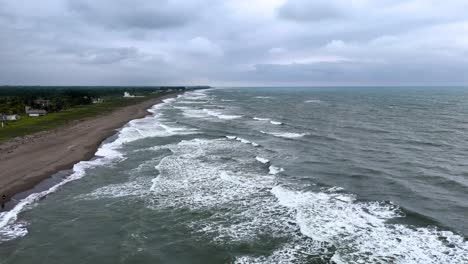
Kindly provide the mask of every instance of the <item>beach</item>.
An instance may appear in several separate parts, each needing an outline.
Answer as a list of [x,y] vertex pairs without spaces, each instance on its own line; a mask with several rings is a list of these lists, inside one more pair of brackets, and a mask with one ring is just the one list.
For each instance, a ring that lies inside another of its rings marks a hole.
[[6,195],[8,200],[16,194],[29,190],[42,181],[62,170],[70,169],[79,161],[91,159],[102,142],[107,138],[115,134],[117,129],[123,126],[131,120],[141,118],[149,114],[147,109],[167,98],[173,97],[177,94],[167,94],[156,98],[152,98],[137,104],[121,108],[109,113],[90,118],[74,121],[64,126],[48,131],[42,132],[11,140],[0,144],[0,195]]

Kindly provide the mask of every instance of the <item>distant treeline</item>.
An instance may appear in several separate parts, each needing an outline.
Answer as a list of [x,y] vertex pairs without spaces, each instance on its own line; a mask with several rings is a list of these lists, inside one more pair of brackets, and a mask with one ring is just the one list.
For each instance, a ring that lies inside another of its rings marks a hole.
[[[192,89],[209,88],[204,86],[192,87],[184,87],[178,86],[170,87],[168,86],[160,87],[85,87],[81,86],[77,87],[62,87],[56,86],[52,87],[38,86],[2,86],[0,89],[0,113],[11,114],[20,114],[25,112],[25,106],[29,106],[36,109],[43,109],[51,112],[55,112],[76,106],[81,105],[91,104],[94,99],[115,96],[122,96],[124,92],[128,92],[133,95],[147,95],[156,92],[165,92],[169,90],[179,90]],[[48,100],[47,103],[37,103],[37,100]]]

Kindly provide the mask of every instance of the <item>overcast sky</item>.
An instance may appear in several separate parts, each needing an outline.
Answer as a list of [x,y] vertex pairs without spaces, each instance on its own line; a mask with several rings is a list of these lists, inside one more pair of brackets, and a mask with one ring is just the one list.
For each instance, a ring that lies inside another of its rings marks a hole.
[[462,0],[202,0],[0,0],[0,84],[61,85],[155,85],[204,84],[225,86],[272,85],[468,85],[468,1]]

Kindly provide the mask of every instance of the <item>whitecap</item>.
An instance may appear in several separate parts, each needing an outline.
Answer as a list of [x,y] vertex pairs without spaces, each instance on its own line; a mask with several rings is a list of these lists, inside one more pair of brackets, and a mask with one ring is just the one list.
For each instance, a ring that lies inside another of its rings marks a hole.
[[279,173],[284,171],[284,169],[283,168],[279,168],[275,166],[271,165],[269,168],[269,174],[271,175],[275,175]]
[[208,115],[216,117],[219,119],[224,120],[230,120],[237,119],[243,117],[240,115],[231,115],[225,114],[219,111],[208,109],[204,109],[202,110],[208,114]]
[[300,192],[289,190],[281,186],[276,186],[271,190],[281,205],[294,210],[297,223],[300,228],[301,233],[317,241],[333,246],[336,250],[332,254],[331,260],[337,263],[384,263],[388,262],[399,263],[463,263],[467,258],[466,254],[468,246],[462,237],[448,231],[441,231],[431,228],[415,228],[400,224],[390,224],[385,221],[402,215],[398,207],[390,203],[371,202],[367,203],[357,202],[354,196],[342,194],[337,195],[333,194],[306,192]]
[[282,125],[283,123],[282,122],[274,121],[270,121],[271,124],[276,125]]
[[196,234],[228,247],[259,240],[267,234],[284,241],[270,252],[260,256],[241,255],[236,258],[235,263],[309,263],[312,255],[318,261],[344,263],[466,263],[467,242],[462,237],[447,231],[441,231],[431,228],[419,228],[386,222],[388,220],[403,216],[398,207],[390,203],[370,202],[358,202],[355,196],[343,193],[323,192],[299,192],[278,184],[274,175],[263,175],[259,172],[253,173],[250,168],[261,167],[251,164],[256,161],[250,158],[251,150],[241,147],[238,141],[223,138],[214,140],[200,139],[185,141],[169,146],[173,154],[162,159],[157,168],[161,174],[154,179],[148,199],[148,208],[184,208],[190,210],[208,210],[214,213],[203,217],[187,221],[186,226]]
[[298,138],[302,137],[306,135],[308,135],[308,133],[302,133],[284,132],[271,132],[259,131],[263,134],[268,134],[276,137],[289,138]]
[[258,156],[254,158],[261,163],[266,164],[270,162],[269,160]]

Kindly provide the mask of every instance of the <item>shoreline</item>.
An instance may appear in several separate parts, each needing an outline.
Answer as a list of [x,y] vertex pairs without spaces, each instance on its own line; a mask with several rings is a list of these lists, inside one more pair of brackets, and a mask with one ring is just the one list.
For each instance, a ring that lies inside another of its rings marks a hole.
[[136,104],[120,108],[112,112],[81,120],[77,120],[55,129],[26,136],[20,140],[11,140],[0,144],[0,195],[7,195],[7,203],[14,196],[33,189],[39,184],[61,171],[72,169],[75,163],[92,159],[102,142],[115,134],[117,130],[132,120],[142,118],[150,114],[148,109],[168,98],[173,98],[181,93],[173,93],[152,98]]

